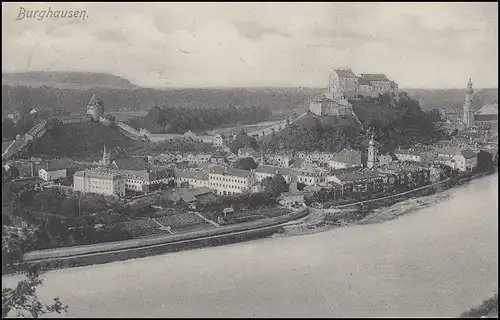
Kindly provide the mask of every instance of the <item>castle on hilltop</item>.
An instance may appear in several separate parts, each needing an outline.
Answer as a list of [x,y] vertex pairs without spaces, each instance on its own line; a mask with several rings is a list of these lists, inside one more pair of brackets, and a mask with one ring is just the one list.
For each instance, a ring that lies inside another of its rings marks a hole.
[[311,101],[310,106],[310,111],[315,114],[322,116],[327,115],[343,115],[352,113],[352,106],[349,102],[349,99],[354,99],[364,97],[376,97],[381,94],[389,93],[396,102],[399,98],[398,84],[391,80],[384,74],[363,74],[357,75],[348,67],[343,69],[334,69],[329,78],[329,84],[326,92]]

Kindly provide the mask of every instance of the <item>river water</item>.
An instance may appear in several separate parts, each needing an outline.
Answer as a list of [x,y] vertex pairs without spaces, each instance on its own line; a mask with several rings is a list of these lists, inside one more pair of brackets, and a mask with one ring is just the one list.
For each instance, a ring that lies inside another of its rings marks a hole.
[[[231,245],[200,249],[102,265],[52,271],[44,275],[45,283],[39,290],[40,298],[46,302],[58,295],[69,307],[68,317],[253,317],[311,317],[456,316],[494,294],[498,289],[498,174],[470,182],[452,191],[452,197],[434,206],[416,211],[392,221],[377,224],[339,228],[331,231],[309,235],[259,240]],[[19,276],[4,277],[4,284],[13,283]]]

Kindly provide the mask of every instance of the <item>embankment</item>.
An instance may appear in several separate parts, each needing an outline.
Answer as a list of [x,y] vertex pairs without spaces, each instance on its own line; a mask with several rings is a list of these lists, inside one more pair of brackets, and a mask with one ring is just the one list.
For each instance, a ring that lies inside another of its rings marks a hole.
[[283,226],[275,236],[292,236],[317,233],[348,225],[377,223],[395,219],[408,213],[427,207],[431,206],[446,199],[450,196],[446,191],[456,186],[467,182],[472,179],[481,178],[489,173],[481,173],[475,175],[469,179],[448,179],[429,185],[421,187],[401,193],[380,198],[351,203],[338,206],[333,206],[331,211],[325,210],[313,210],[302,224]]
[[216,229],[206,230],[169,236],[163,236],[92,245],[44,250],[34,251],[26,253],[23,258],[23,262],[14,266],[10,272],[22,271],[31,264],[41,262],[46,269],[55,269],[88,265],[105,263],[144,257],[157,254],[196,248],[239,242],[269,236],[276,232],[281,224],[306,216],[310,210],[306,208],[282,216],[235,225],[221,227]]

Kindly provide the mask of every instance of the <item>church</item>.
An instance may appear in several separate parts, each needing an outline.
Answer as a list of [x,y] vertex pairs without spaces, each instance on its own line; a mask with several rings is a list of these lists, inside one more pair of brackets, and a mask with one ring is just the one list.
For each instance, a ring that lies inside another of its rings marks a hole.
[[462,125],[464,130],[472,130],[479,129],[488,130],[492,129],[494,130],[498,130],[498,105],[494,106],[495,105],[486,105],[476,112],[474,112],[473,93],[474,93],[473,86],[471,79],[469,77],[463,110]]

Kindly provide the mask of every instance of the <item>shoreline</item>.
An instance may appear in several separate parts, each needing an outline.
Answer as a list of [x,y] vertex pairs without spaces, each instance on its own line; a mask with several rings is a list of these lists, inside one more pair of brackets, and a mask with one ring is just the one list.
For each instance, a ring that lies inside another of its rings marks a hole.
[[[307,208],[307,215],[286,221],[271,227],[274,231],[262,233],[256,238],[254,234],[259,228],[244,229],[243,233],[253,234],[247,238],[244,236],[238,237],[238,241],[215,241],[215,243],[206,243],[192,247],[190,245],[177,247],[172,251],[183,251],[206,247],[217,246],[237,242],[243,242],[265,238],[274,238],[296,236],[325,232],[338,228],[359,225],[365,225],[379,223],[396,219],[404,215],[416,212],[420,209],[430,207],[448,199],[455,188],[467,184],[473,180],[485,178],[498,172],[493,172],[474,177],[464,183],[447,185],[441,190],[432,189],[440,186],[443,181],[433,185],[429,185],[418,192],[431,190],[432,194],[428,195],[422,195],[416,194],[406,199],[397,201],[391,205],[380,205],[375,208],[363,211],[358,208],[354,210],[344,209],[335,209],[331,210]],[[74,264],[68,261],[74,259],[79,260],[80,255],[63,257],[54,257],[43,259],[25,260],[4,275],[22,273],[25,265],[42,261],[49,264],[48,270],[61,269],[82,266],[81,262]],[[137,257],[127,257],[128,255],[117,258],[99,262],[93,261],[83,263],[83,265],[91,265],[151,256],[167,253],[171,250],[156,252],[150,249],[150,245],[128,248],[124,248],[118,251],[146,251],[145,255],[141,254]],[[336,216],[345,214],[349,217],[347,222],[330,221]],[[102,256],[105,252],[83,254],[87,257],[95,255]],[[204,238],[190,238],[189,242],[201,242]],[[107,254],[114,256],[120,253],[110,249]],[[153,246],[168,246],[168,243],[157,243]],[[242,226],[232,226],[238,229]],[[67,263],[61,263],[63,259]],[[398,194],[394,198],[402,195]]]
[[447,200],[451,197],[451,193],[457,188],[477,179],[485,178],[498,173],[496,170],[494,172],[488,173],[472,178],[464,184],[456,184],[442,190],[438,190],[431,194],[422,196],[417,195],[407,199],[400,201],[388,206],[381,206],[374,209],[369,209],[366,215],[360,218],[349,221],[345,223],[336,223],[327,220],[337,215],[348,214],[364,213],[358,209],[352,210],[344,209],[337,209],[337,211],[332,212],[327,209],[312,209],[308,216],[304,218],[301,223],[284,226],[275,234],[270,238],[289,237],[313,234],[325,232],[340,228],[361,225],[377,224],[397,219],[402,216],[415,213],[419,210],[433,206]]

